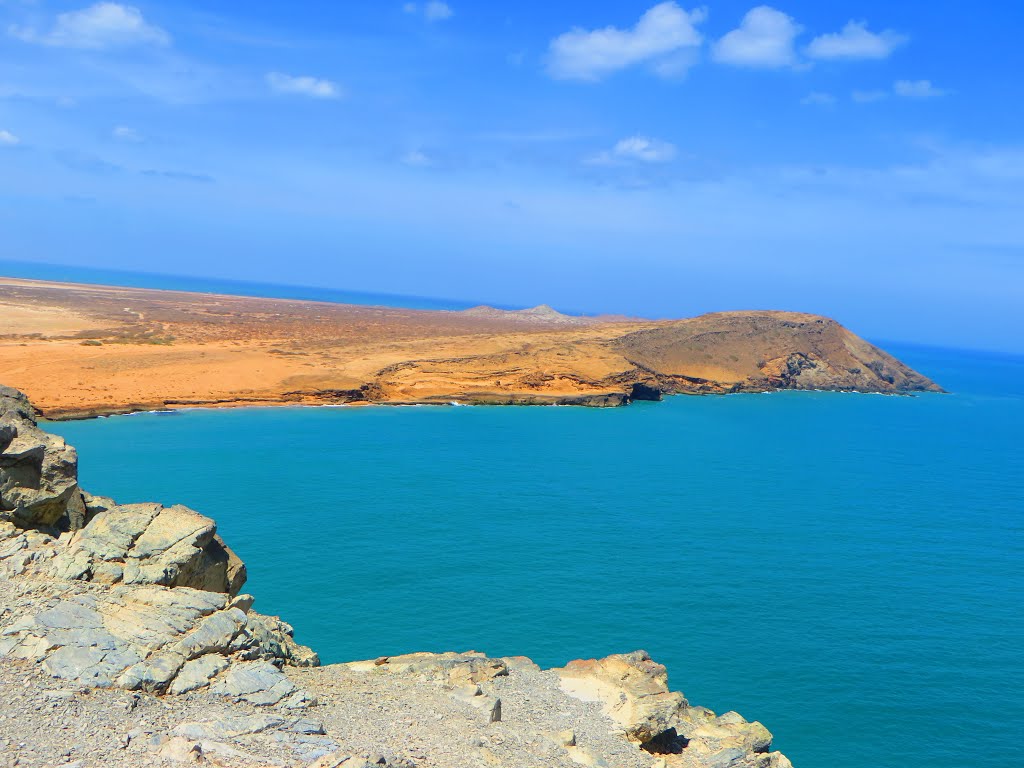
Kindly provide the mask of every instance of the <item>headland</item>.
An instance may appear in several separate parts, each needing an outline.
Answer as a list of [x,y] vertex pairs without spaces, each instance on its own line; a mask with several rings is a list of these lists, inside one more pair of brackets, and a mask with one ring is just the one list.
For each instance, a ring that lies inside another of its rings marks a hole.
[[544,404],[617,406],[670,394],[711,394],[796,389],[897,393],[941,390],[938,385],[827,317],[788,311],[725,311],[677,320],[569,316],[543,306],[517,312],[483,307],[461,311],[420,310],[34,281],[0,277],[0,367],[6,383],[25,391],[45,418],[62,419],[171,408],[295,404]]

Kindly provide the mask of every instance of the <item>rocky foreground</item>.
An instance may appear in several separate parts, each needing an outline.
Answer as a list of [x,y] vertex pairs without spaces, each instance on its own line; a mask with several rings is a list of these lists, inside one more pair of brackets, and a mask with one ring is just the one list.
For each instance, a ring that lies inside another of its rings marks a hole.
[[0,385],[0,766],[107,766],[172,765],[445,768],[576,766],[695,768],[784,768],[792,764],[778,752],[770,752],[771,733],[733,712],[718,715],[669,690],[665,668],[640,651],[543,670],[526,658],[489,658],[479,653],[417,654],[322,667],[314,651],[295,643],[291,626],[253,611],[253,597],[241,593],[246,567],[217,534],[214,521],[182,506],[125,505],[83,492],[77,483],[77,453],[61,439],[39,429],[27,397]]

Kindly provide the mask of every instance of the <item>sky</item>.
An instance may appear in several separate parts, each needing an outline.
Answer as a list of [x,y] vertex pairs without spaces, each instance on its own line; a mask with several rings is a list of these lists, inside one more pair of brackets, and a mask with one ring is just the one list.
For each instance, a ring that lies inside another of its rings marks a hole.
[[1024,10],[1015,2],[793,0],[772,5],[713,0],[704,5],[670,2],[391,2],[387,0],[300,3],[157,0],[137,3],[0,0],[0,259],[216,277],[463,299],[521,306],[548,303],[562,310],[676,317],[729,309],[789,309],[823,313],[872,338],[1024,353],[1024,47],[1018,45]]

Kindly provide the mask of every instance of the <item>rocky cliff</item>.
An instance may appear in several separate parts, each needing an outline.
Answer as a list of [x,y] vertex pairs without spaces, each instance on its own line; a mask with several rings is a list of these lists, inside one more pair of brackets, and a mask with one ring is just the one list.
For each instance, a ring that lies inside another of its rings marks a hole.
[[321,667],[315,652],[294,642],[292,628],[280,620],[253,612],[253,597],[243,594],[245,566],[219,537],[213,520],[182,506],[120,505],[79,488],[75,449],[39,428],[29,401],[15,390],[0,386],[0,709],[0,754],[16,765],[133,766],[143,764],[204,763],[227,766],[402,767],[659,766],[679,768],[786,768],[790,761],[770,749],[771,735],[761,724],[694,706],[668,687],[666,670],[641,652],[572,663],[561,669],[542,670],[526,658],[493,659],[478,653],[417,654]]
[[936,384],[882,350],[859,337],[832,319],[806,313],[763,311],[713,313],[632,332],[612,342],[612,346],[640,370],[647,372],[650,384],[666,392],[682,393],[792,389],[814,389],[887,393],[928,391],[942,392]]

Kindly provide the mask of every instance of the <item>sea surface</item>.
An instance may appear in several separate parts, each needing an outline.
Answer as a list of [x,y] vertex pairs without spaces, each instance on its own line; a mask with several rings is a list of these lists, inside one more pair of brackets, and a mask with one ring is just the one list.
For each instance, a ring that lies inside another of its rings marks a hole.
[[[209,293],[228,295],[263,297],[430,310],[461,310],[471,308],[481,303],[447,299],[355,291],[313,286],[289,285],[251,281],[130,271],[124,270],[0,260],[0,276],[16,278],[97,285]],[[495,305],[503,309],[519,309],[515,307]]]
[[248,564],[257,611],[283,615],[328,663],[422,650],[482,650],[494,655],[525,654],[544,665],[642,648],[669,668],[671,684],[699,704],[763,721],[798,768],[903,768],[950,765],[995,768],[1017,764],[1024,699],[1024,358],[912,347],[889,348],[953,394],[904,397],[807,392],[675,398],[608,410],[565,407],[362,407],[249,409],[136,415],[49,425],[79,448],[83,485],[124,502],[184,503],[216,518],[224,537]]

